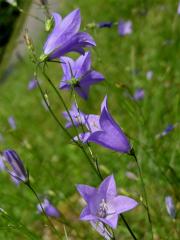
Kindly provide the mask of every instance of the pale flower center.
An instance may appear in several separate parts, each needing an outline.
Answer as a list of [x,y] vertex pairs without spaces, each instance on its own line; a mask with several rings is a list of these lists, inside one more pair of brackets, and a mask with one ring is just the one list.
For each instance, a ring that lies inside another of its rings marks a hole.
[[107,215],[108,206],[104,199],[102,199],[101,204],[100,202],[99,207],[97,212],[97,216],[103,218],[105,218]]

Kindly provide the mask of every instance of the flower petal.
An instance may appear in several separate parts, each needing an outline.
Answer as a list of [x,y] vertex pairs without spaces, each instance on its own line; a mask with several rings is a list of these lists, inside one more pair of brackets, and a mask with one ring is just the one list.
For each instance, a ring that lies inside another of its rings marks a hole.
[[89,200],[92,196],[92,195],[96,193],[96,188],[86,185],[79,184],[76,186],[77,190],[80,194],[85,200],[87,203]]
[[109,199],[111,199],[116,196],[117,192],[116,191],[116,184],[114,178],[114,177],[115,176],[111,175],[107,177],[106,177],[100,185],[98,189],[98,193],[102,196],[102,200],[104,198],[105,201],[109,201]]
[[82,55],[76,60],[75,65],[75,78],[79,78],[83,76],[86,72],[90,70],[91,64],[91,53],[89,52],[87,52],[83,55]]
[[60,26],[62,19],[62,18],[58,13],[54,13],[52,14],[54,19],[55,25],[53,30],[48,37],[48,38],[44,45],[43,50],[44,48],[44,53],[48,55],[49,54],[54,50],[55,47],[56,49],[56,42],[59,37],[60,33]]
[[129,211],[137,206],[138,204],[134,199],[124,196],[123,196],[120,195],[116,197],[111,200],[110,203],[112,205],[116,212],[116,214],[121,214],[121,213]]

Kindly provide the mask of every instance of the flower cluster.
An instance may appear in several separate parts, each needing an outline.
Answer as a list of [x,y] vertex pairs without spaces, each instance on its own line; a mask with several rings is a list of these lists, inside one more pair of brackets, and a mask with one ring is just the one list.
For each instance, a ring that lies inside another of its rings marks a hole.
[[[53,59],[58,59],[61,65],[63,74],[58,91],[65,89],[74,91],[86,101],[89,96],[89,91],[91,86],[104,80],[105,79],[103,75],[91,68],[91,55],[90,51],[85,51],[85,47],[92,47],[97,45],[92,37],[87,32],[80,32],[81,18],[79,8],[68,14],[64,19],[57,13],[53,13],[52,18],[54,21],[54,27],[43,47],[44,52],[40,57],[41,62],[55,61]],[[112,239],[112,229],[117,228],[119,215],[136,207],[138,203],[133,199],[126,196],[118,195],[114,176],[111,175],[103,179],[99,187],[97,188],[81,184],[77,185],[77,190],[87,203],[80,216],[80,220],[85,221],[89,221],[93,227],[106,239]],[[90,114],[86,114],[80,111],[77,102],[73,103],[72,108],[64,112],[63,115],[67,121],[65,126],[66,128],[82,126],[83,132],[73,138],[75,143],[80,140],[81,144],[95,143],[109,149],[122,153],[131,154],[132,147],[127,137],[121,128],[113,118],[108,110],[107,96],[105,96],[101,106],[101,111],[100,115]],[[39,201],[37,208],[39,213],[44,213],[46,216],[58,218],[62,216],[57,208],[53,206],[47,198],[41,201],[31,185],[28,172],[20,158],[14,150],[9,149],[4,151],[0,157],[0,168],[7,171],[10,175],[12,179],[16,184],[23,183],[30,188]],[[119,34],[123,36],[132,32],[132,25],[130,21],[126,22],[119,22]],[[28,85],[28,89],[32,90],[37,87],[41,88],[37,79],[32,79]],[[71,52],[75,52],[81,55],[75,60],[65,55]],[[8,121],[12,129],[17,128],[13,117],[10,117]],[[111,27],[112,22],[107,22],[99,25],[99,27]],[[138,99],[144,96],[142,91],[133,99]],[[96,170],[97,166],[92,163]]]

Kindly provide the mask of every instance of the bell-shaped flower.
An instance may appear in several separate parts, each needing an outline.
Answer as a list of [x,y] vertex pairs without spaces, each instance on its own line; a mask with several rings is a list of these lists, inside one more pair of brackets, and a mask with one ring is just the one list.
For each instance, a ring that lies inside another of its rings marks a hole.
[[132,99],[136,101],[143,100],[145,95],[144,89],[142,88],[137,88],[136,91],[135,91],[133,96]]
[[41,58],[43,59],[42,60],[48,57],[49,59],[53,59],[58,58],[68,53],[69,52],[77,52],[81,54],[84,54],[84,48],[87,47],[95,46],[96,45],[93,39],[88,33],[84,32],[79,32],[81,21],[80,11],[81,10],[77,9],[69,13],[63,20],[62,17],[57,13],[53,13],[54,22],[55,22],[54,28],[48,37],[43,49],[44,50],[44,54]]
[[175,217],[176,219],[176,210],[173,199],[171,196],[166,196],[165,199],[166,208],[168,213],[170,217],[174,219]]
[[19,184],[20,182],[24,182],[24,183],[28,181],[28,174],[23,164],[23,163],[18,155],[14,150],[8,149],[4,151],[3,152],[3,159],[5,167],[5,169],[10,175],[14,183]]
[[118,125],[112,117],[109,112],[107,102],[107,97],[105,97],[103,102],[101,106],[101,114],[100,116],[94,115],[88,115],[86,122],[86,126],[89,132],[81,133],[78,138],[76,135],[75,140],[79,139],[84,143],[89,142],[93,142],[102,146],[106,148],[111,149],[118,152],[125,153],[130,153],[130,152],[132,148],[126,136]]
[[42,203],[37,205],[38,212],[41,213],[42,213],[43,209],[44,211],[45,212],[47,216],[52,217],[58,218],[60,217],[60,213],[58,209],[51,204],[47,198],[46,197]]
[[119,214],[121,214],[130,210],[131,210],[136,207],[138,203],[133,199],[125,196],[119,195],[117,195],[116,186],[116,184],[113,175],[111,175],[104,179],[103,181],[98,188],[96,188],[86,185],[77,185],[77,189],[81,196],[83,197],[87,204],[86,206],[81,213],[80,218],[80,220],[94,222],[94,223],[99,222],[109,225],[113,229],[117,227],[118,220]]
[[[85,124],[86,120],[86,114],[85,114],[78,109],[75,103],[73,103],[71,109],[69,110],[69,114],[66,111],[64,112],[63,113],[64,118],[67,120],[65,127],[68,128],[72,127],[74,123],[74,126],[78,126],[82,124]],[[70,116],[68,115],[70,114]],[[71,118],[69,117],[71,116]],[[73,120],[73,124],[72,122]]]
[[60,84],[60,88],[63,89],[68,89],[68,90],[73,88],[82,98],[86,100],[88,98],[89,90],[90,86],[104,80],[104,76],[98,72],[91,70],[91,56],[90,52],[86,52],[85,54],[80,56],[76,61],[68,57],[61,57],[60,59],[64,75]]
[[120,20],[118,26],[118,32],[120,36],[123,36],[128,35],[132,33],[132,23],[133,22],[129,21]]

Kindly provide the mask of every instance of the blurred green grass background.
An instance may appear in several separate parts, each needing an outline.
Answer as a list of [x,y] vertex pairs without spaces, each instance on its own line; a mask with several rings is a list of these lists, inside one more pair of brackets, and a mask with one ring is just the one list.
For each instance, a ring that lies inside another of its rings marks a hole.
[[[64,16],[76,8],[80,8],[82,17],[82,30],[86,27],[88,23],[106,21],[132,20],[133,26],[133,34],[123,37],[118,36],[117,25],[110,29],[86,28],[96,41],[97,47],[92,50],[92,62],[93,68],[102,73],[106,79],[104,83],[96,85],[91,88],[89,101],[85,102],[78,98],[78,102],[81,110],[86,113],[100,114],[100,105],[105,95],[108,94],[109,108],[111,113],[129,137],[140,161],[146,186],[152,217],[154,233],[154,239],[178,239],[180,199],[180,168],[179,159],[180,155],[178,142],[179,130],[179,118],[180,40],[180,18],[177,14],[177,7],[178,1],[170,0],[149,1],[121,0],[76,0],[72,1],[68,0],[59,3],[59,12]],[[33,77],[33,65],[27,55],[17,63],[4,83],[0,85],[0,131],[5,140],[0,143],[1,150],[9,148],[15,149],[19,154],[29,170],[33,185],[37,192],[41,195],[46,195],[74,225],[73,229],[66,228],[69,239],[102,239],[99,235],[93,231],[88,223],[83,223],[78,221],[81,210],[80,197],[76,192],[75,185],[79,183],[98,186],[99,180],[94,174],[80,150],[65,135],[42,105],[42,100],[38,89],[31,91],[27,90],[28,81]],[[9,220],[0,216],[0,239],[56,239],[43,224],[43,216],[38,215],[36,209],[37,203],[32,194],[22,185],[16,187],[9,179],[7,173],[1,171],[0,206],[13,218],[17,220],[13,223]],[[138,176],[136,165],[131,157],[112,152],[99,146],[92,145],[93,149],[97,154],[104,175],[114,173],[119,192],[128,194],[138,200],[141,193],[140,181],[128,179],[125,173],[129,170]],[[141,205],[125,215],[129,223],[139,239],[151,239],[145,209]],[[54,93],[43,77],[39,76],[43,88],[47,90],[50,102],[61,122],[65,123],[62,115],[63,107]],[[173,196],[177,210],[177,218],[174,222],[167,214],[164,198],[168,195]],[[58,87],[62,74],[61,67],[57,64],[49,63],[48,74]],[[126,96],[127,88],[133,92],[138,87],[142,87],[145,91],[145,99],[139,102],[134,102]],[[155,139],[155,135],[163,131],[169,123],[178,125],[170,134],[161,139]],[[120,219],[120,225],[116,233],[118,239],[132,239]],[[41,53],[43,44],[48,34],[40,33],[39,38],[34,41],[37,52]],[[14,116],[17,126],[15,131],[10,129],[7,120],[8,116]],[[67,105],[71,106],[73,99],[69,93],[62,92]],[[19,221],[37,236],[33,238],[23,227],[19,227]],[[148,81],[145,74],[151,69],[154,74],[152,79]],[[55,221],[55,223],[62,233],[62,239],[65,239],[62,225]]]

